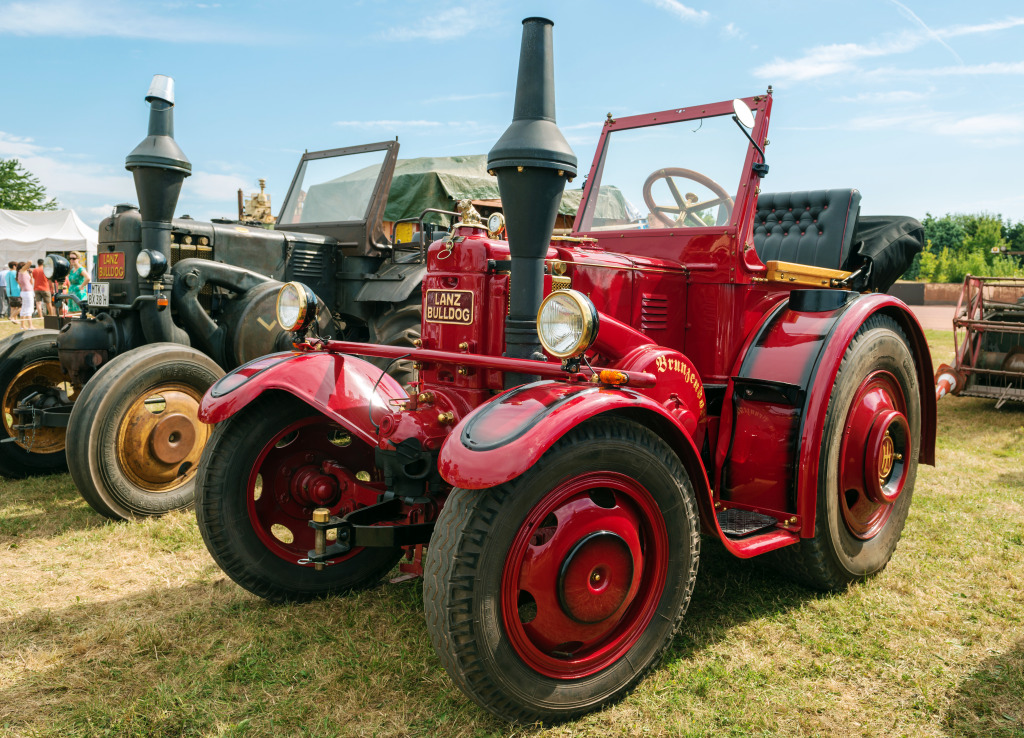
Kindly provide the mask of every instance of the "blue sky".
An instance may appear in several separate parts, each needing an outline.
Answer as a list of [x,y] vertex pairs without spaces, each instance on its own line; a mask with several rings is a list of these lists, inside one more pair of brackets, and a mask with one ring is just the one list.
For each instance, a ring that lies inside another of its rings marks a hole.
[[[201,219],[234,214],[237,188],[255,191],[264,176],[278,211],[301,152],[400,137],[402,157],[486,153],[511,119],[522,18],[540,14],[553,19],[558,120],[586,171],[606,112],[621,116],[759,94],[771,83],[775,92],[766,191],[855,186],[863,192],[862,213],[915,215],[985,211],[1024,221],[1024,4],[1017,0],[972,3],[911,0],[777,0],[771,3],[730,0],[529,0],[439,0],[132,2],[45,0],[0,3],[0,158],[18,157],[60,201],[95,227],[115,203],[137,199],[123,159],[146,134],[147,107],[143,99],[154,72],[176,79],[176,138],[194,165],[177,210]],[[682,166],[666,151],[665,166]]]

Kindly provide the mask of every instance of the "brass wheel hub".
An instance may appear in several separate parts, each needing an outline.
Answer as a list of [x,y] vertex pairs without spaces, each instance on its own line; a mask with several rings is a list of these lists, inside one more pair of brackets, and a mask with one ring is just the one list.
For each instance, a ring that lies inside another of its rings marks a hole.
[[204,446],[210,434],[210,428],[199,421],[197,415],[202,393],[191,387],[179,384],[165,384],[154,387],[140,394],[120,419],[116,452],[119,465],[127,477],[139,487],[156,492],[167,492],[178,488],[192,479]]
[[50,388],[57,388],[65,392],[73,402],[75,398],[75,390],[64,375],[58,360],[54,358],[37,361],[23,368],[14,378],[5,391],[2,399],[4,428],[8,435],[16,439],[14,443],[24,449],[36,454],[49,454],[61,452],[65,447],[66,429],[62,427],[43,427],[27,430],[23,438],[18,438],[18,431],[14,429],[14,425],[25,421],[24,417],[17,419],[13,412],[21,400],[34,393]]

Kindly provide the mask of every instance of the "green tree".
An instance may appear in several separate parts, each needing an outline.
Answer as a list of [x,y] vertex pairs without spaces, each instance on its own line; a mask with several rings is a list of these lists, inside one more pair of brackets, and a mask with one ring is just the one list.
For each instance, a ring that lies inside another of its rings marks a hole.
[[45,189],[31,173],[24,169],[17,159],[0,159],[0,209],[25,211],[32,210],[56,210],[58,205],[55,199],[48,196]]

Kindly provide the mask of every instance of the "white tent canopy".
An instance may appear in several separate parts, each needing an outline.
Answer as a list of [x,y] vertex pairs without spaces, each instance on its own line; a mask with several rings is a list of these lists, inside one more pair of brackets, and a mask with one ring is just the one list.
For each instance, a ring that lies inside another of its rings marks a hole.
[[22,211],[0,210],[0,261],[4,264],[10,261],[36,261],[49,253],[76,250],[89,255],[86,264],[91,268],[95,261],[99,233],[85,224],[73,210],[39,211]]

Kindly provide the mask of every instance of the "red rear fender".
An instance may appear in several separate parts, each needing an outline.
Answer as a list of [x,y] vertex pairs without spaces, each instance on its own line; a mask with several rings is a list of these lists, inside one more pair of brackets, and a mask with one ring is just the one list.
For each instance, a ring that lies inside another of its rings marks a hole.
[[375,423],[379,423],[382,416],[393,410],[393,404],[408,399],[408,395],[398,382],[367,361],[349,355],[317,352],[305,353],[286,352],[262,357],[235,370],[217,381],[205,395],[200,406],[199,417],[203,422],[214,424],[231,417],[266,391],[280,390],[295,396],[334,420],[371,445],[376,445],[378,438]]
[[537,462],[546,451],[570,429],[599,414],[613,413],[638,420],[659,433],[679,455],[690,474],[698,499],[710,499],[709,487],[699,455],[689,434],[682,424],[663,407],[644,395],[628,388],[612,388],[591,384],[570,384],[552,381],[541,381],[511,390],[480,406],[464,418],[448,437],[440,451],[439,470],[445,481],[462,488],[481,489],[505,483],[519,476]]

